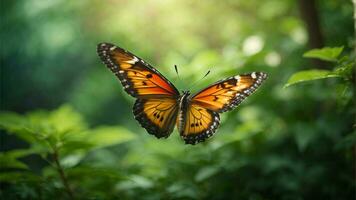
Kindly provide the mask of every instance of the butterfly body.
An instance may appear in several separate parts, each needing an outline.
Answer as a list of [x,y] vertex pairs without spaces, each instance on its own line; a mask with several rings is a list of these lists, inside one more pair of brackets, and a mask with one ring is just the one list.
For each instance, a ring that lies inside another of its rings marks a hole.
[[220,121],[219,113],[231,110],[240,104],[244,99],[255,91],[268,76],[262,72],[254,72],[250,74],[238,75],[219,81],[192,95],[189,91],[183,91],[181,95],[173,84],[168,80],[154,68],[140,58],[125,50],[112,44],[106,43],[100,43],[97,50],[100,58],[107,66],[119,79],[127,93],[136,98],[133,110],[134,117],[148,133],[154,135],[158,138],[167,138],[172,132],[177,124],[178,131],[187,144],[194,144],[204,141],[215,133]]

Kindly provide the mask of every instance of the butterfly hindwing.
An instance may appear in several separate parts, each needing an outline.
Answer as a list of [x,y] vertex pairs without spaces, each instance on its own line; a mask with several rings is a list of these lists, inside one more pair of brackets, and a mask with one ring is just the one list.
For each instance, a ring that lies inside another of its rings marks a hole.
[[133,111],[135,118],[141,125],[141,126],[147,130],[147,132],[159,138],[165,137],[166,139],[170,135],[174,128],[177,116],[178,110],[178,105],[176,99],[170,98],[151,98],[149,99],[137,99],[134,106]]
[[239,75],[232,77],[219,81],[204,89],[199,92],[192,97],[192,102],[210,110],[218,112],[223,112],[231,110],[240,104],[243,100],[254,92],[268,76],[262,72],[254,72],[250,74]]
[[97,52],[101,59],[108,68],[118,77],[124,88],[127,93],[134,97],[139,98],[146,98],[150,96],[158,95],[162,96],[178,96],[179,92],[172,83],[171,83],[162,75],[158,71],[138,57],[127,51],[123,49],[112,44],[106,43],[100,43],[97,48]]
[[178,122],[178,128],[181,136],[185,141],[186,144],[195,144],[199,142],[203,142],[214,134],[219,125],[220,118],[218,113],[214,111],[209,110],[199,105],[193,103],[188,106],[186,110],[181,111],[180,119]]

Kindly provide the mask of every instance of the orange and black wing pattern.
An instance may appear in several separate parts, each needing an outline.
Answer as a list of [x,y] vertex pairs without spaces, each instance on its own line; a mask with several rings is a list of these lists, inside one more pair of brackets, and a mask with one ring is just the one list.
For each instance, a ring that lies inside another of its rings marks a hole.
[[153,98],[149,99],[137,99],[134,106],[133,112],[135,116],[135,119],[139,121],[142,127],[146,129],[148,133],[154,135],[158,138],[166,138],[170,135],[173,130],[175,125],[178,112],[178,107],[177,100],[170,98]]
[[217,82],[195,94],[192,98],[192,103],[199,105],[207,109],[218,112],[223,112],[231,110],[240,104],[243,100],[254,92],[262,83],[267,77],[267,74],[262,72],[253,72],[253,73],[234,76]]
[[180,120],[178,120],[178,129],[181,136],[185,141],[186,144],[196,144],[204,141],[208,138],[212,136],[215,132],[219,125],[220,118],[218,113],[214,111],[208,109],[196,104],[192,103],[192,104],[188,105],[186,110],[182,110],[182,112],[180,116]]
[[242,101],[256,90],[267,77],[266,73],[260,72],[254,72],[250,74],[239,75],[225,79],[216,83],[215,83],[199,92],[191,97],[187,106],[183,108],[180,114],[180,119],[178,122],[178,128],[181,136],[187,144],[194,144],[205,141],[205,140],[213,135],[218,128],[220,119],[218,114],[232,109],[239,105]]
[[118,77],[126,92],[137,99],[133,108],[135,118],[150,134],[154,135],[158,138],[165,138],[169,136],[173,130],[176,121],[178,110],[177,100],[179,96],[179,93],[175,86],[154,68],[140,58],[121,48],[112,44],[106,43],[100,43],[97,48],[98,55],[106,66]]
[[176,97],[180,95],[178,91],[173,84],[168,81],[163,75],[147,63],[138,57],[127,51],[119,47],[109,43],[100,43],[97,47],[97,51],[99,56],[105,65],[118,77],[124,88],[127,93],[134,97],[139,98],[148,98],[156,95],[161,96],[169,96]]

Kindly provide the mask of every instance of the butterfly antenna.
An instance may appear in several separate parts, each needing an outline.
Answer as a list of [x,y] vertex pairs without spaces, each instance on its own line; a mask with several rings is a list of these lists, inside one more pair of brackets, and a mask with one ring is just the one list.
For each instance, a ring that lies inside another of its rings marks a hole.
[[177,65],[174,65],[175,71],[177,75],[178,81],[181,83],[182,82],[180,78],[178,69]]
[[178,71],[178,69],[177,65],[174,65],[176,73],[179,79],[180,79]]
[[189,90],[199,82],[209,75],[210,71],[210,69],[202,78],[192,83],[190,87],[187,89]]

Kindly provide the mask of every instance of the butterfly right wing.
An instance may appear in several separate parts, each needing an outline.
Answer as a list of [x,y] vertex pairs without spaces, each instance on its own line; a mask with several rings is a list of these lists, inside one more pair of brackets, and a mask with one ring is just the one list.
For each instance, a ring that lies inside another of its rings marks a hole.
[[203,141],[212,136],[215,132],[219,125],[219,113],[231,110],[240,104],[243,100],[254,92],[262,83],[267,78],[267,74],[260,72],[252,72],[254,73],[234,76],[217,82],[211,85],[192,96],[190,101],[182,111],[180,114],[180,119],[178,122],[178,128],[181,136],[187,144],[195,144]]
[[148,99],[137,99],[134,106],[133,111],[136,120],[140,123],[142,127],[146,129],[148,133],[154,135],[158,138],[162,138],[162,137],[166,138],[170,135],[174,128],[176,120],[178,113],[178,107],[177,100],[172,98],[150,98]]
[[239,105],[240,103],[257,90],[257,89],[263,82],[267,78],[267,74],[262,72],[253,72],[253,73],[234,76],[217,82],[211,85],[192,96],[192,102],[202,106],[203,107],[213,111],[219,112],[219,113],[228,111],[233,109]]

